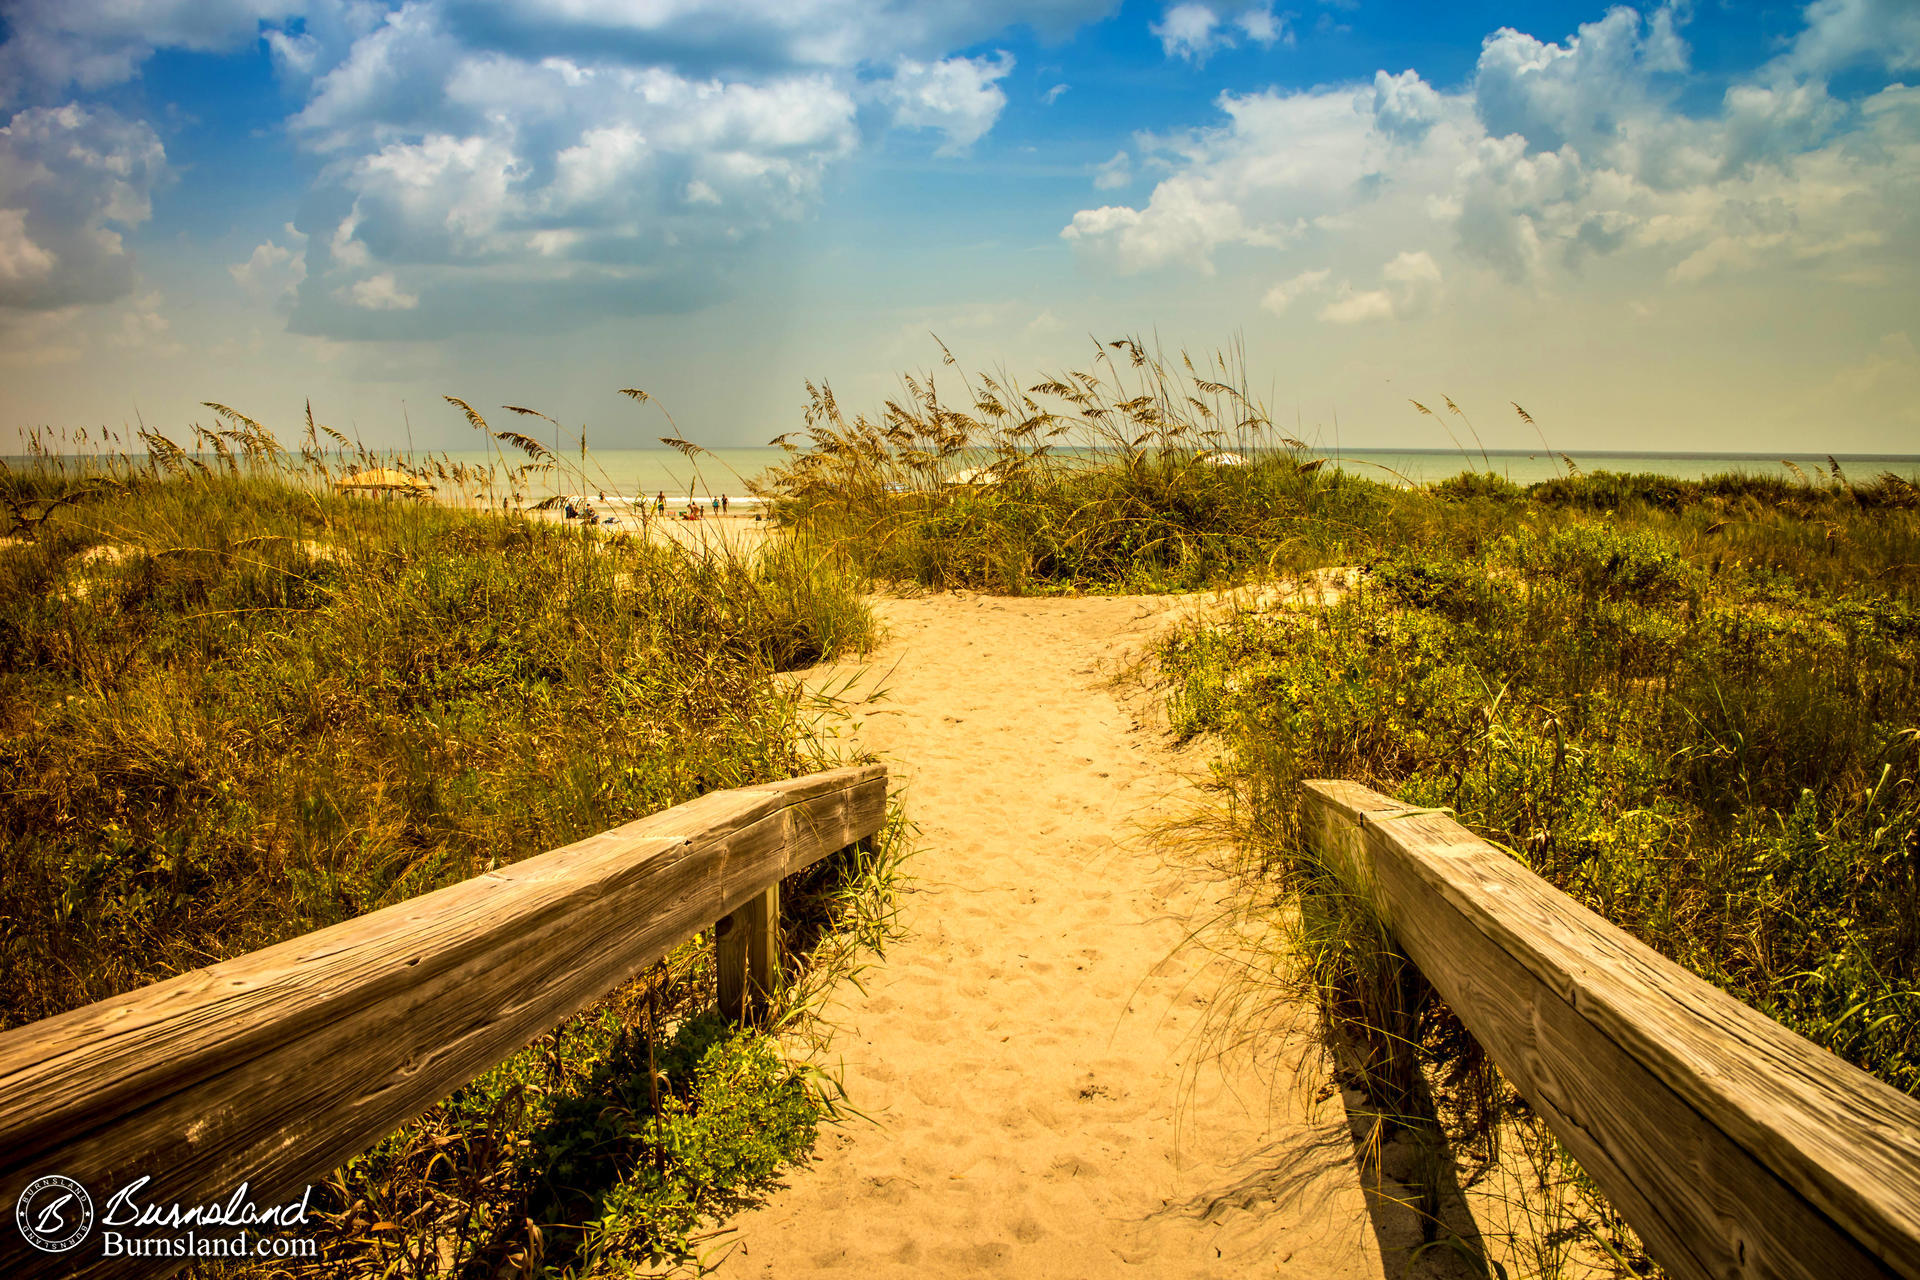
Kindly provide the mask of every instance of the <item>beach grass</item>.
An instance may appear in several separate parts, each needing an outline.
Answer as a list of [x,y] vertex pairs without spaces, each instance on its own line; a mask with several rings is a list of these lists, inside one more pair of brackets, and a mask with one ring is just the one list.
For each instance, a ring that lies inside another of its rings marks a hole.
[[[0,1027],[14,1027],[383,907],[707,793],[856,761],[817,725],[835,709],[781,673],[865,649],[875,626],[850,563],[801,537],[748,549],[615,534],[494,508],[518,462],[465,478],[459,504],[339,493],[330,482],[383,461],[319,434],[295,453],[230,409],[193,451],[152,436],[146,456],[43,458],[0,474],[0,774]],[[711,1019],[711,950],[700,939],[448,1100],[330,1178],[315,1203],[326,1222],[316,1275],[575,1274],[692,1264],[713,1247],[714,1222],[804,1149],[837,1104],[832,1085],[767,1035]],[[897,817],[880,852],[837,860],[790,887],[791,982],[776,1019],[798,1023],[825,984],[886,938],[889,886],[904,846]]]
[[1583,1202],[1593,1265],[1629,1272],[1644,1262],[1626,1229],[1509,1088],[1494,1108],[1448,1101],[1486,1096],[1471,1040],[1424,986],[1398,980],[1405,967],[1388,938],[1305,846],[1297,821],[1302,779],[1351,778],[1419,806],[1445,808],[1557,887],[1704,978],[1897,1089],[1920,1093],[1920,624],[1912,576],[1920,553],[1920,501],[1897,476],[1854,487],[1835,470],[1822,484],[1782,485],[1730,476],[1686,486],[1650,477],[1585,476],[1508,494],[1466,484],[1386,500],[1429,505],[1424,537],[1378,546],[1352,592],[1322,609],[1265,608],[1249,594],[1222,618],[1176,632],[1162,650],[1175,733],[1213,743],[1218,781],[1246,853],[1247,906],[1282,927],[1347,1078],[1365,1090],[1388,1132],[1450,1124],[1454,1148],[1494,1159],[1489,1135],[1518,1122],[1547,1155],[1552,1184]]
[[[870,414],[845,410],[829,386],[810,384],[804,427],[775,440],[788,457],[756,484],[783,522],[845,552],[874,577],[941,590],[958,587],[1008,594],[1194,590],[1368,561],[1419,546],[1470,556],[1523,512],[1595,514],[1628,507],[1684,538],[1712,526],[1724,562],[1764,560],[1819,588],[1843,589],[1865,577],[1909,598],[1917,583],[1910,529],[1871,518],[1913,506],[1914,480],[1898,476],[1846,477],[1839,471],[1799,480],[1733,474],[1688,482],[1655,475],[1582,474],[1570,460],[1559,478],[1522,488],[1489,470],[1464,413],[1449,399],[1438,412],[1416,405],[1463,443],[1461,474],[1431,486],[1416,486],[1387,471],[1369,477],[1331,465],[1282,424],[1255,391],[1243,349],[1166,355],[1136,338],[1097,344],[1085,367],[1021,380],[1006,372],[969,374],[944,350],[940,368],[903,377],[901,393]],[[1539,430],[1531,415],[1514,406],[1529,431]],[[1845,557],[1830,554],[1844,533]]]
[[[845,414],[830,387],[810,385],[805,427],[778,440],[790,456],[758,485],[781,520],[844,550],[875,576],[936,588],[965,587],[1015,594],[1080,589],[1174,589],[1308,560],[1338,532],[1306,517],[1312,492],[1340,492],[1339,474],[1317,476],[1300,443],[1279,433],[1245,386],[1244,361],[1236,350],[1170,366],[1136,341],[1097,346],[1092,370],[1059,374],[1024,387],[1007,374],[971,376],[950,368],[903,379],[903,393],[875,416]],[[1262,452],[1259,466],[1217,465],[1208,458],[1237,450]]]

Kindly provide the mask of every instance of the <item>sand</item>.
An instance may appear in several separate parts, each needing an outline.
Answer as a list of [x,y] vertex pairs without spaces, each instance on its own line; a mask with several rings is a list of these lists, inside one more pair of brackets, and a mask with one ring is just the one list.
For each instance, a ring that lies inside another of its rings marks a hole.
[[[699,520],[687,521],[675,513],[645,516],[610,507],[604,513],[615,517],[611,523],[597,522],[594,527],[606,536],[618,533],[674,541],[695,549],[730,549],[743,552],[758,547],[766,540],[773,527],[769,521],[755,519],[751,511],[732,513],[720,516],[704,515]],[[580,527],[563,519],[561,513],[553,510],[531,511],[521,513],[529,518],[550,523],[563,523],[570,527]]]
[[825,1012],[839,1027],[830,1053],[861,1119],[825,1131],[814,1156],[763,1203],[734,1220],[738,1239],[719,1274],[740,1277],[995,1275],[1013,1277],[1382,1276],[1382,1267],[1339,1097],[1317,1098],[1320,1076],[1304,1037],[1265,1042],[1262,1053],[1208,1054],[1202,1034],[1225,968],[1182,940],[1227,897],[1228,887],[1151,830],[1194,796],[1180,775],[1204,762],[1173,757],[1152,722],[1154,699],[1115,691],[1106,674],[1173,612],[1169,601],[1128,598],[1029,600],[944,594],[877,602],[891,637],[864,665],[864,687],[884,682],[889,696],[864,712],[859,738],[890,761],[921,834],[902,900],[906,934],[855,986],[842,983]]

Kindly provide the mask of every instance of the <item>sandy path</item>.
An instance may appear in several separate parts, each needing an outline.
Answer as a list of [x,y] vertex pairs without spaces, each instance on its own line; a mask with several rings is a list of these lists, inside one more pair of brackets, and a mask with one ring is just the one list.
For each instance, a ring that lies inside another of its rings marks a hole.
[[846,985],[829,1009],[852,1103],[877,1122],[827,1131],[813,1160],[762,1206],[736,1220],[740,1241],[722,1275],[910,1277],[980,1274],[1031,1277],[1381,1276],[1381,1267],[1337,1100],[1318,1104],[1243,1056],[1200,1057],[1196,1034],[1221,977],[1182,943],[1186,922],[1223,892],[1161,854],[1140,826],[1180,797],[1171,759],[1101,677],[1119,652],[1148,636],[1165,604],[1134,599],[1030,600],[945,595],[879,602],[891,637],[866,667],[891,693],[867,715],[861,739],[891,760],[923,838],[903,907],[907,934],[865,978],[865,993]]

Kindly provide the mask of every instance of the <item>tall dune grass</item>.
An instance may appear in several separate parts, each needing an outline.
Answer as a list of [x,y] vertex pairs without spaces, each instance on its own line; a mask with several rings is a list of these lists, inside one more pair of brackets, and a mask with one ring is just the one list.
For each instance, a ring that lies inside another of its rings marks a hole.
[[[1184,590],[1332,565],[1358,564],[1417,546],[1469,557],[1520,519],[1631,508],[1690,543],[1709,538],[1726,563],[1767,563],[1825,590],[1868,579],[1910,599],[1920,557],[1908,526],[1871,518],[1915,505],[1914,483],[1896,475],[1853,481],[1838,470],[1798,484],[1770,477],[1724,476],[1704,481],[1575,473],[1524,489],[1481,469],[1477,454],[1464,450],[1461,476],[1423,489],[1387,472],[1371,479],[1331,466],[1272,418],[1238,348],[1169,357],[1130,337],[1097,345],[1086,368],[1021,381],[1009,373],[968,374],[945,349],[939,370],[903,378],[903,391],[871,415],[845,411],[829,386],[810,384],[804,428],[776,439],[790,456],[760,485],[782,520],[808,529],[876,576],[935,588],[964,587],[1015,594],[1083,590]],[[1470,431],[1464,412],[1447,399],[1436,419]]]
[[[871,574],[934,587],[966,586],[1012,593],[1088,588],[1192,586],[1263,568],[1286,567],[1344,544],[1339,525],[1306,517],[1316,507],[1332,513],[1348,490],[1345,478],[1304,460],[1304,445],[1279,431],[1248,387],[1242,352],[1228,349],[1172,363],[1132,339],[1097,346],[1091,369],[1049,376],[1024,387],[1007,373],[970,376],[957,370],[906,377],[902,397],[888,401],[877,417],[846,415],[829,387],[810,385],[805,429],[777,440],[791,456],[762,486],[780,517],[847,551]],[[1260,459],[1258,466],[1219,465],[1210,459],[1225,452]]]
[[865,614],[850,581],[791,544],[759,558],[693,553],[657,542],[610,540],[521,519],[482,519],[430,505],[332,497],[265,477],[205,476],[129,485],[66,507],[36,540],[0,553],[0,756],[16,784],[0,804],[0,910],[10,925],[0,945],[0,1019],[13,1025],[394,902],[714,789],[806,771],[795,700],[766,677],[864,643]]
[[[191,449],[148,433],[148,454],[79,459],[46,451],[27,468],[0,472],[0,949],[0,1028],[12,1027],[379,908],[712,791],[843,764],[811,730],[824,708],[779,673],[865,647],[873,628],[852,567],[799,537],[750,553],[574,528],[498,507],[552,459],[500,432],[492,470],[412,472],[455,487],[457,505],[339,495],[328,483],[343,472],[396,461],[344,446],[311,420],[298,452],[243,415],[225,408]],[[439,1105],[326,1182],[320,1275],[575,1274],[687,1263],[710,1247],[714,1221],[808,1146],[832,1091],[776,1053],[772,1040],[713,1020],[708,952],[693,946]],[[849,937],[872,945],[886,934],[886,884],[903,846],[897,830],[878,854],[824,866],[789,896],[796,973],[857,963]],[[821,985],[817,972],[783,1006],[791,1012]]]

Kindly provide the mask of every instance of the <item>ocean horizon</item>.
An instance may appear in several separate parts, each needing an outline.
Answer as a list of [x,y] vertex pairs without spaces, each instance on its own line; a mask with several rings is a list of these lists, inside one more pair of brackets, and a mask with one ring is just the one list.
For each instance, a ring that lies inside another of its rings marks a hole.
[[[1852,481],[1869,480],[1886,471],[1920,483],[1920,455],[1588,450],[1471,450],[1429,448],[1309,450],[1306,455],[1356,475],[1392,483],[1433,484],[1466,472],[1491,473],[1523,486],[1578,472],[1647,473],[1688,481],[1728,473],[1828,481],[1833,463]],[[671,500],[744,497],[749,485],[791,455],[777,447],[703,449],[694,459],[668,448],[594,450],[587,455],[585,491],[625,497],[663,493]],[[380,458],[484,466],[500,456],[490,450],[381,451]],[[568,457],[565,484],[550,476],[531,476],[527,492],[535,498],[580,491],[578,458]],[[16,468],[28,468],[48,460],[31,456],[7,456],[0,463]],[[1096,459],[1104,449],[1059,449],[1056,456]],[[93,454],[57,455],[73,462],[87,461]],[[1253,455],[1269,451],[1245,448],[1237,452]]]
[[[1580,472],[1650,473],[1688,481],[1728,472],[1771,475],[1798,481],[1793,468],[1819,482],[1829,477],[1829,455],[1687,452],[1492,450],[1467,454],[1451,449],[1346,449],[1307,451],[1350,473],[1392,483],[1432,484],[1465,472],[1491,472],[1523,486],[1569,474],[1569,462]],[[790,456],[776,446],[709,450],[692,460],[672,449],[597,450],[589,454],[587,475],[609,481],[604,491],[623,495],[667,493],[669,499],[743,494],[747,486]],[[1833,454],[1843,473],[1853,480],[1870,480],[1886,470],[1920,482],[1920,455]],[[448,461],[484,466],[489,454],[473,450],[431,454]],[[1100,451],[1076,448],[1059,454],[1093,460]],[[531,490],[542,495],[559,491],[551,484]],[[1239,451],[1251,455],[1266,451],[1247,449]]]

